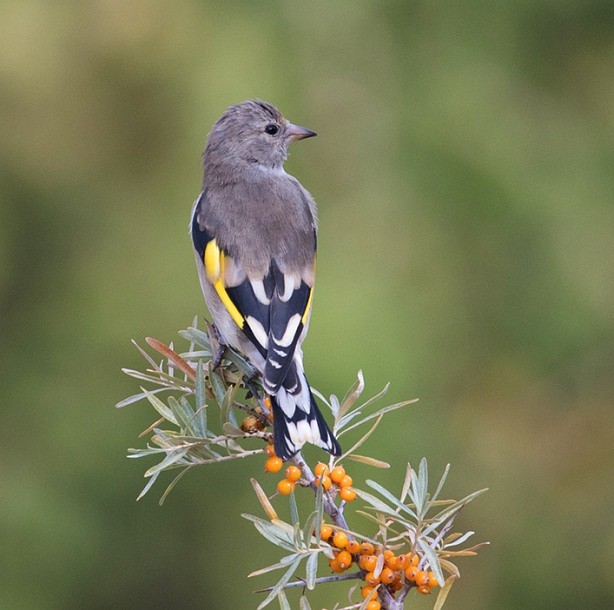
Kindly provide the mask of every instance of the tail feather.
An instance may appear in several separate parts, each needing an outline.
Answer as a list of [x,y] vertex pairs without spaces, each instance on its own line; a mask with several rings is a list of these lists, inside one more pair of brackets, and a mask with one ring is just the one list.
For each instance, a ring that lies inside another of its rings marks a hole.
[[274,418],[274,445],[276,455],[285,460],[291,459],[302,447],[307,442],[317,445],[334,455],[341,455],[341,448],[318,408],[308,383],[302,371],[298,374],[301,378],[301,391],[295,395],[290,393],[282,386],[276,395],[270,397]]

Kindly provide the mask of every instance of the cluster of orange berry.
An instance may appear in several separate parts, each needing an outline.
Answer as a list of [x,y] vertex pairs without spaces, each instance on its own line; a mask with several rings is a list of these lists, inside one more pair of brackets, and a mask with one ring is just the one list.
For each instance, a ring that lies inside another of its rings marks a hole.
[[[291,465],[285,469],[285,478],[279,481],[277,485],[277,491],[282,495],[289,495],[295,490],[296,482],[301,478],[301,471],[297,466]],[[278,473],[283,467],[283,460],[275,455],[273,445],[269,444],[265,449],[265,453],[269,456],[265,462],[265,471],[272,473]]]
[[[366,610],[379,610],[380,606],[375,589],[378,585],[386,586],[392,595],[402,588],[404,582],[412,582],[421,594],[428,594],[432,588],[438,586],[435,574],[431,571],[419,569],[420,557],[416,553],[395,555],[393,551],[389,549],[383,550],[369,542],[360,543],[350,539],[343,531],[335,531],[331,525],[323,524],[321,528],[321,538],[334,547],[334,558],[329,560],[330,569],[336,573],[343,573],[356,562],[363,572],[363,578],[366,584],[362,587],[361,592],[363,599],[370,598]],[[383,566],[376,576],[376,571],[379,554],[383,555]]]
[[347,474],[343,466],[337,466],[330,470],[326,464],[319,462],[314,469],[314,473],[316,476],[316,486],[322,485],[324,489],[328,491],[334,483],[339,489],[339,495],[342,500],[346,502],[352,502],[356,497],[356,492],[351,487],[353,483],[352,477]]

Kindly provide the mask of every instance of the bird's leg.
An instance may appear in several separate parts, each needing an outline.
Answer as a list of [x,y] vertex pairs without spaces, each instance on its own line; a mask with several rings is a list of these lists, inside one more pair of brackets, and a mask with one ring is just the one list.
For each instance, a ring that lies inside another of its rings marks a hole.
[[207,322],[207,324],[209,339],[212,355],[212,366],[214,370],[219,367],[225,354],[227,345],[223,341],[221,336],[215,324]]

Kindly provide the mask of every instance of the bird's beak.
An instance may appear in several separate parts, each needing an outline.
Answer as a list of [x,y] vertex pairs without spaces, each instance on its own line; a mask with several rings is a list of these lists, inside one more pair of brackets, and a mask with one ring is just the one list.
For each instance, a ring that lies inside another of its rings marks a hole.
[[291,140],[301,140],[307,138],[312,137],[317,135],[317,133],[304,127],[299,126],[288,122],[286,128],[286,132],[289,136]]

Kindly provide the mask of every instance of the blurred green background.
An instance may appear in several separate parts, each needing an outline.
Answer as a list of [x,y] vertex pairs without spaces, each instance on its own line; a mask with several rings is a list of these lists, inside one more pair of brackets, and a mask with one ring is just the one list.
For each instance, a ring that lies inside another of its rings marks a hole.
[[[457,496],[488,485],[490,492],[464,511],[460,525],[493,543],[476,558],[459,560],[462,576],[448,602],[450,609],[545,609],[614,607],[613,445],[614,341],[614,19],[611,0],[427,1],[197,1],[110,0],[84,1],[2,0],[0,11],[0,325],[4,432],[0,468],[0,608],[12,609],[131,608],[254,608],[257,598],[250,592],[272,580],[246,581],[246,573],[276,560],[276,549],[262,542],[239,513],[259,511],[247,477],[256,476],[273,491],[274,481],[262,475],[262,460],[204,468],[185,478],[160,509],[161,483],[137,504],[146,464],[125,459],[126,448],[145,444],[137,436],[154,418],[145,403],[117,411],[112,405],[138,387],[118,369],[142,365],[129,340],[150,335],[169,342],[204,309],[187,232],[189,213],[201,183],[200,155],[210,126],[228,105],[256,95],[276,104],[291,120],[319,131],[319,138],[294,146],[287,165],[319,202],[321,227],[315,308],[305,352],[310,381],[323,392],[342,394],[362,367],[370,395],[391,380],[390,402],[419,396],[419,405],[392,415],[369,443],[367,452],[396,465],[384,473],[353,467],[355,483],[374,476],[394,489],[400,487],[405,463],[427,455],[434,476],[452,462],[448,493]],[[344,601],[346,586],[328,586],[310,598],[316,608]],[[432,607],[432,600],[414,600],[408,607]]]

